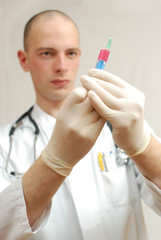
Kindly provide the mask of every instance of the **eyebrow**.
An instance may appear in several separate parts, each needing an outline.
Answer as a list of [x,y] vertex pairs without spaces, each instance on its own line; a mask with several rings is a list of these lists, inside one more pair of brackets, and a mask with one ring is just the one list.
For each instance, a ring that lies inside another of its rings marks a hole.
[[[39,48],[35,50],[38,52],[44,50],[54,51],[58,51],[54,48],[46,47],[39,47]],[[66,51],[80,51],[80,48],[76,48],[78,47],[74,48],[76,47],[72,48],[66,49]]]

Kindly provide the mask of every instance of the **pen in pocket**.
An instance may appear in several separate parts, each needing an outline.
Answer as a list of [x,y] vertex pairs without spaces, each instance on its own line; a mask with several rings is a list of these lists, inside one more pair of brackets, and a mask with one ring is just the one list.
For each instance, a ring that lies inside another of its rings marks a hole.
[[105,154],[100,152],[98,154],[98,161],[100,168],[101,171],[108,171],[105,159]]

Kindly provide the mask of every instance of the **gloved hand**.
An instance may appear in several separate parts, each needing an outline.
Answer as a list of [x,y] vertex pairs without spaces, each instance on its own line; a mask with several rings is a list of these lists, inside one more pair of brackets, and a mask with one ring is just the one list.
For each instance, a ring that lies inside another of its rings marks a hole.
[[68,176],[74,165],[87,154],[94,144],[97,138],[105,123],[105,121],[95,110],[92,106],[87,96],[87,91],[84,87],[79,87],[70,94],[62,107],[59,111],[57,118],[56,124],[51,138],[48,144],[44,150],[41,155],[45,163],[51,168],[55,171],[64,176]]
[[103,70],[95,69],[90,69],[87,77],[86,75],[81,77],[81,81],[84,87],[89,91],[88,96],[92,105],[96,110],[103,118],[111,123],[113,128],[113,132],[112,132],[115,143],[122,149],[130,156],[135,156],[139,154],[145,150],[149,143],[150,139],[150,133],[145,130],[144,123],[144,104],[145,98],[144,94],[137,89],[118,77],[107,72]]

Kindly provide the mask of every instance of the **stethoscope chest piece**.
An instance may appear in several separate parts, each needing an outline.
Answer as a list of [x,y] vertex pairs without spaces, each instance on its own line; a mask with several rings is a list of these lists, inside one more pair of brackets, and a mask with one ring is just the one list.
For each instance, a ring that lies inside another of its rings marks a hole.
[[126,164],[126,165],[130,163],[130,158],[123,150],[118,147],[116,147],[116,161],[118,166],[121,166]]

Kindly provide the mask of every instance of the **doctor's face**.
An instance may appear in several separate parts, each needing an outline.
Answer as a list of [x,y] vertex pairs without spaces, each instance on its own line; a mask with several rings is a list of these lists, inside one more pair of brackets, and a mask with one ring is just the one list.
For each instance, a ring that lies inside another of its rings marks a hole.
[[[41,19],[34,23],[31,28],[29,37],[28,42],[28,49],[24,52],[25,56],[24,59],[19,61],[24,61],[21,65],[25,71],[29,71],[32,77],[33,83],[35,88],[37,99],[37,103],[41,103],[42,101],[53,102],[63,102],[68,95],[74,87],[74,84],[78,68],[80,55],[81,53],[79,45],[79,37],[78,32],[76,28],[73,23],[59,16],[49,19]],[[19,51],[19,60],[22,52]]]

